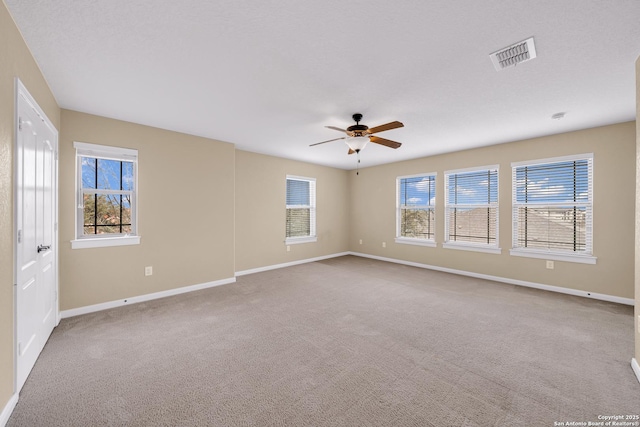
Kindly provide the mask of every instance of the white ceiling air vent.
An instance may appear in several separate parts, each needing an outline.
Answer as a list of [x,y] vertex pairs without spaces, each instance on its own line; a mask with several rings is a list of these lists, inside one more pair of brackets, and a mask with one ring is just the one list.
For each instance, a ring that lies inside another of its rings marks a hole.
[[497,72],[498,71],[528,61],[536,57],[536,51],[533,37],[520,42],[519,42],[490,54],[491,60]]

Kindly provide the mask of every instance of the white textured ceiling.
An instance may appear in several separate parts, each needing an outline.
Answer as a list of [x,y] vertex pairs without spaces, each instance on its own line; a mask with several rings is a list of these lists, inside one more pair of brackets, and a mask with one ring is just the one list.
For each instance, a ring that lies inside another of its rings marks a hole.
[[[404,144],[397,151],[370,143],[361,154],[362,166],[367,166],[631,120],[635,118],[635,60],[640,54],[640,1],[636,0],[498,0],[400,1],[379,0],[93,0],[4,0],[43,72],[60,107],[231,142],[241,149],[347,169],[355,168],[355,157],[346,155],[347,148],[341,140],[314,147],[308,145],[342,135],[323,126],[350,126],[352,113],[363,113],[363,123],[373,126],[399,119],[406,127],[379,134]],[[496,73],[488,54],[529,37],[535,37],[538,58]],[[567,112],[563,120],[551,120],[552,113]]]

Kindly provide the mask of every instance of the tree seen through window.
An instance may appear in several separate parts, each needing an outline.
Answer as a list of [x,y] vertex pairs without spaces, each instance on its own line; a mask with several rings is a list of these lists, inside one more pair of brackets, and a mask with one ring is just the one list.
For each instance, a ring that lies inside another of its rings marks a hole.
[[81,157],[82,174],[83,230],[85,235],[114,234],[129,234],[132,230],[132,215],[131,200],[134,182],[134,171],[133,162],[87,157]]

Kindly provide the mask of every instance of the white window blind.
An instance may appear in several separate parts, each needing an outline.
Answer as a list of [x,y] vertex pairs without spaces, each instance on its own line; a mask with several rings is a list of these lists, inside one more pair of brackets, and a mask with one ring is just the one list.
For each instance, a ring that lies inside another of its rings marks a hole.
[[544,251],[552,253],[592,255],[593,173],[593,156],[588,154],[564,158],[540,160],[529,162],[516,163],[512,165],[513,201],[513,248],[525,251]]
[[445,173],[445,243],[466,245],[481,246],[492,248],[498,248],[498,166],[486,167],[460,171],[449,171]]
[[397,221],[397,232],[396,237],[400,238],[428,240],[433,241],[435,234],[435,212],[436,178],[436,174],[422,174],[397,178],[397,209],[396,213]]
[[316,180],[313,178],[287,176],[286,183],[286,239],[288,243],[293,243],[297,240],[309,241],[309,238],[316,238]]

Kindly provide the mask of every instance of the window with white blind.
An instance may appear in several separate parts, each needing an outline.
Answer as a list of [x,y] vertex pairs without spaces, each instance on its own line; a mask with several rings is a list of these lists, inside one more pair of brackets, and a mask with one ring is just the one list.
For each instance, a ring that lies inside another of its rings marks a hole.
[[593,177],[593,154],[582,155],[515,163],[512,164],[513,217],[513,248],[509,253],[516,255],[588,263],[595,263],[595,259],[592,255]]
[[443,248],[471,250],[494,253],[500,253],[498,235],[498,165],[445,172],[445,241]]
[[317,241],[316,232],[316,180],[313,178],[290,176],[286,176],[286,244],[313,242]]
[[137,234],[137,150],[117,147],[75,142],[76,156],[76,238],[72,243],[72,248],[82,248],[139,244],[140,238]]
[[397,177],[396,236],[395,243],[404,243],[428,246],[435,246],[435,207],[436,185],[436,173]]

